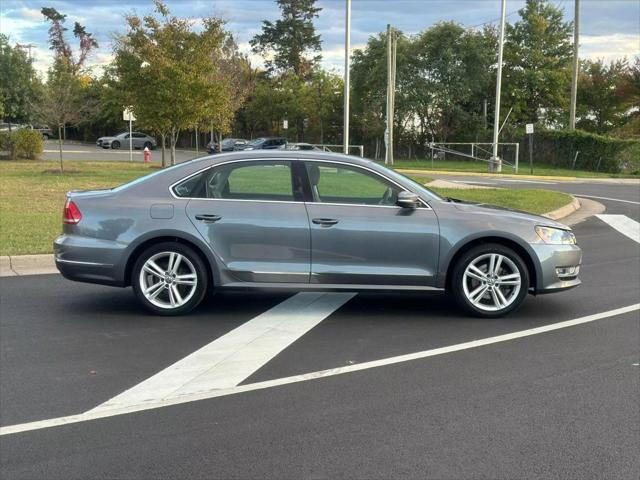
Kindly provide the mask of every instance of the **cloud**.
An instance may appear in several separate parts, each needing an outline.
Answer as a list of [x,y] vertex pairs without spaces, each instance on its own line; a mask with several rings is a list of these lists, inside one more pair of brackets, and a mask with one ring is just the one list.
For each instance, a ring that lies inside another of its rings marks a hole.
[[603,59],[608,62],[617,59],[625,57],[632,60],[635,56],[640,55],[640,35],[626,34],[617,33],[610,35],[584,35],[580,37],[580,57],[594,60],[599,59]]

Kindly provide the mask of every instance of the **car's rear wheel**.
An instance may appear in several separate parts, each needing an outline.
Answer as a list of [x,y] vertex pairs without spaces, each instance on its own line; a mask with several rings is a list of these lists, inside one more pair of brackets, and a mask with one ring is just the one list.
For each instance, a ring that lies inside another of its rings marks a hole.
[[119,149],[121,145],[119,141],[113,141],[111,144],[111,148],[114,149]]
[[522,305],[529,289],[529,275],[527,267],[521,257],[511,249],[499,244],[484,244],[473,248],[464,254],[458,261],[454,269],[451,288],[458,303],[467,311],[479,317],[500,317],[516,310]]
[[167,242],[151,246],[140,255],[134,266],[132,276],[132,284],[136,295],[143,305],[150,311],[159,315],[179,315],[186,314],[197,306],[204,298],[207,288],[207,270],[200,256],[189,247],[179,243]]

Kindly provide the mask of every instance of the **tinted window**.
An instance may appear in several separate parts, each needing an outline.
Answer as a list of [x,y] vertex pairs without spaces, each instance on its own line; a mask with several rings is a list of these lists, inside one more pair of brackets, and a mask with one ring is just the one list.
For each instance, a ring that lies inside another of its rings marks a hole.
[[145,138],[146,136],[146,134],[142,133],[133,133],[133,137],[136,138]]
[[368,205],[395,205],[400,188],[377,175],[366,170],[351,166],[316,162],[308,162],[306,165],[314,202],[331,203],[338,203]]

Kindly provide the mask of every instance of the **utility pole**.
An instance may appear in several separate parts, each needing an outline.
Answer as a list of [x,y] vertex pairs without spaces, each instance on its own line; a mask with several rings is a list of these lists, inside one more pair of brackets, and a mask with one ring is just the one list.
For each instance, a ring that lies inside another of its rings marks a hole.
[[485,132],[487,129],[487,111],[488,103],[486,97],[483,101],[483,128]]
[[498,156],[498,144],[500,125],[500,105],[501,91],[502,71],[503,55],[504,37],[506,13],[506,0],[502,0],[501,4],[501,18],[499,39],[498,48],[498,64],[497,71],[496,94],[494,124],[492,151],[492,155],[489,166],[489,171],[498,173],[501,172],[502,167],[501,160]]
[[396,38],[392,31],[390,24],[387,24],[387,68],[388,72],[387,81],[387,87],[386,124],[385,139],[386,147],[385,164],[393,164],[393,132],[395,89],[396,52]]
[[574,29],[573,63],[572,81],[571,88],[570,112],[569,127],[570,131],[575,129],[576,104],[577,98],[577,84],[579,69],[579,59],[578,55],[579,43],[579,0],[575,0]]
[[351,18],[351,0],[346,0],[345,23],[345,56],[344,79],[344,97],[343,144],[343,154],[349,154],[349,115],[350,81],[350,40]]

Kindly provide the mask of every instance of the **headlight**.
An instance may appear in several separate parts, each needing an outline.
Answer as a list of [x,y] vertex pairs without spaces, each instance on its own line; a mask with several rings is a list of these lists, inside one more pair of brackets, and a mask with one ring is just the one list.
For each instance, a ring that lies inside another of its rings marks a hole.
[[546,244],[556,245],[565,244],[569,244],[571,245],[576,244],[576,238],[574,234],[570,231],[557,228],[542,226],[536,226],[536,231],[538,235],[543,241]]

